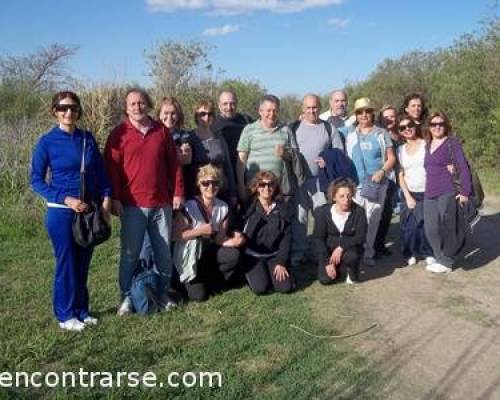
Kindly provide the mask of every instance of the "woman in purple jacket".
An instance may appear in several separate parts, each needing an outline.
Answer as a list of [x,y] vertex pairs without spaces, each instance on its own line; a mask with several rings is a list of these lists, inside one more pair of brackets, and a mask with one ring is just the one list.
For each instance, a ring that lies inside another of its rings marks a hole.
[[[455,260],[455,256],[463,245],[464,239],[463,230],[460,221],[461,208],[465,206],[471,193],[471,175],[463,149],[458,139],[452,135],[452,130],[448,117],[442,112],[434,112],[429,117],[427,122],[426,137],[427,141],[424,164],[426,175],[426,182],[424,198],[424,209],[425,233],[432,248],[436,262],[425,267],[428,271],[436,273],[450,273]],[[457,172],[460,179],[459,190],[454,183],[454,176]]]

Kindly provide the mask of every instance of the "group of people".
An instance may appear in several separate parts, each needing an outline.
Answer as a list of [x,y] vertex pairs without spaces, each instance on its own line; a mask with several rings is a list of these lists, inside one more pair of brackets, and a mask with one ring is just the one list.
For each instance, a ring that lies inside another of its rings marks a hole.
[[[453,135],[449,120],[442,111],[427,115],[424,98],[416,93],[407,96],[400,112],[393,106],[382,106],[377,120],[374,104],[366,97],[355,100],[352,116],[347,113],[347,93],[342,90],[332,91],[330,98],[330,111],[321,114],[321,99],[315,94],[304,95],[302,114],[289,126],[279,121],[280,100],[272,95],[266,95],[260,100],[257,121],[237,111],[237,96],[230,88],[220,92],[217,115],[215,103],[209,100],[199,101],[194,110],[195,130],[184,129],[184,112],[178,100],[172,97],[162,98],[155,118],[151,117],[154,102],[142,88],[130,88],[123,98],[123,121],[109,133],[102,156],[92,133],[76,127],[83,110],[79,97],[71,91],[58,92],[52,99],[51,112],[57,120],[57,125],[41,137],[34,149],[32,161],[32,188],[47,201],[46,227],[53,246],[56,263],[53,296],[54,313],[62,330],[80,331],[99,322],[89,312],[87,279],[93,248],[83,248],[74,242],[72,230],[74,214],[87,212],[90,199],[99,201],[108,224],[112,214],[121,219],[119,282],[121,301],[117,311],[120,316],[133,312],[131,285],[140,265],[151,265],[158,276],[159,288],[155,296],[166,310],[176,305],[172,290],[182,293],[192,301],[204,301],[213,293],[247,282],[253,293],[264,294],[273,291],[288,293],[295,288],[294,270],[307,261],[312,245],[315,250],[318,279],[323,285],[341,281],[352,283],[359,280],[359,265],[374,266],[377,258],[390,253],[384,244],[396,199],[401,195],[401,245],[409,266],[425,257],[428,271],[438,273],[450,272],[460,244],[456,238],[458,211],[471,194],[471,178],[466,158],[459,142]],[[80,197],[80,180],[82,168],[85,172],[86,198]],[[307,236],[309,215],[315,217],[312,237]],[[460,181],[458,192],[455,177]]]

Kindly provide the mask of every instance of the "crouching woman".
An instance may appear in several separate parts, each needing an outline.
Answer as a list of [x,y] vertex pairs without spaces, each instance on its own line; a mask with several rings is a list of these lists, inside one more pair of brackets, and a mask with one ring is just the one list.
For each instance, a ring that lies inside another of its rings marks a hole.
[[282,293],[287,293],[293,290],[294,284],[286,265],[289,257],[291,234],[291,225],[287,218],[286,205],[279,199],[280,189],[276,175],[269,171],[259,171],[250,183],[251,202],[243,214],[244,227],[242,232],[246,240],[243,261],[246,279],[252,291],[260,295],[275,291]]
[[237,231],[232,237],[228,237],[227,232],[229,210],[227,203],[217,198],[222,182],[222,174],[221,169],[209,164],[200,168],[197,177],[197,185],[201,194],[185,203],[184,209],[176,214],[174,230],[174,263],[179,273],[181,282],[185,285],[189,299],[195,301],[205,301],[211,293],[222,290],[225,286],[235,275],[240,253],[238,249],[244,242],[243,236]]
[[364,209],[353,202],[355,191],[355,184],[349,179],[342,178],[332,182],[328,189],[328,197],[329,203],[319,208],[316,213],[313,237],[318,259],[318,280],[325,285],[344,280],[349,284],[359,280],[359,265],[363,252],[363,245],[366,239],[367,221]]

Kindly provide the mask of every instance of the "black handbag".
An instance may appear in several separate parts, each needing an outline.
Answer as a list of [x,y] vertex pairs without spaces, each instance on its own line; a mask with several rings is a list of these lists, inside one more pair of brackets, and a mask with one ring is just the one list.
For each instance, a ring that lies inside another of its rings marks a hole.
[[85,160],[86,138],[86,133],[84,132],[82,155],[80,173],[80,200],[86,202],[88,206],[87,211],[80,213],[75,213],[72,226],[73,238],[78,245],[85,248],[98,245],[109,239],[111,235],[111,227],[104,217],[101,202],[93,199],[87,199],[86,193],[85,172]]

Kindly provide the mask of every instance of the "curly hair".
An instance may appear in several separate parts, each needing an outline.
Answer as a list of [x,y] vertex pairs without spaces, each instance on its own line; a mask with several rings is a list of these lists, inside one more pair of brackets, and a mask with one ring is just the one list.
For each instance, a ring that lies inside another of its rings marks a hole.
[[330,184],[327,190],[327,197],[330,204],[334,203],[335,196],[337,192],[340,188],[348,188],[351,192],[353,198],[356,192],[356,185],[351,179],[347,178],[338,178],[333,181]]
[[411,100],[415,100],[417,99],[421,101],[422,110],[420,120],[423,121],[426,119],[429,111],[427,106],[425,97],[423,94],[416,92],[412,92],[405,96],[403,103],[400,109],[400,113],[407,113],[406,109],[407,109]]
[[274,187],[273,196],[274,197],[278,196],[281,192],[279,182],[277,176],[273,172],[269,171],[259,171],[253,178],[250,183],[248,188],[252,197],[258,196],[258,186],[262,181],[266,180],[270,181],[274,183]]
[[197,186],[200,186],[200,182],[207,179],[208,178],[212,178],[215,180],[219,181],[219,187],[222,187],[223,183],[223,174],[221,169],[217,167],[212,164],[208,164],[199,168],[197,175]]

